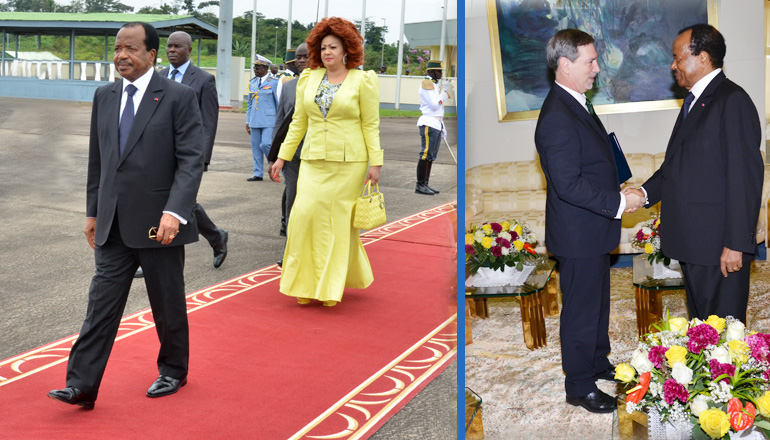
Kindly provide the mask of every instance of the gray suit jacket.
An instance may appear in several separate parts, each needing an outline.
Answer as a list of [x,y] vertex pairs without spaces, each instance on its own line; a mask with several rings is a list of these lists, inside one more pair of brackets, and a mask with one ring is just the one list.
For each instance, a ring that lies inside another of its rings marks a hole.
[[203,171],[203,151],[201,118],[194,90],[153,73],[138,109],[122,155],[119,154],[119,116],[122,92],[122,80],[98,88],[94,96],[91,121],[86,200],[86,216],[96,218],[96,245],[105,245],[116,212],[119,216],[121,237],[126,246],[133,248],[162,247],[159,242],[147,238],[151,226],[158,226],[164,211],[170,211],[185,218],[188,223],[180,227],[180,231],[170,246],[184,245],[198,240],[197,227],[192,213]]
[[[181,83],[190,87],[196,92],[198,104],[202,118],[205,154],[204,162],[207,166],[211,160],[217,127],[219,110],[218,97],[215,80],[214,76],[203,70],[197,67],[191,63],[187,69]],[[159,74],[164,77],[168,77],[170,69],[168,67],[161,70]]]
[[[288,117],[290,123],[295,106],[296,98],[296,90],[298,81],[298,77],[295,78],[283,84],[279,105],[276,116],[276,123],[273,132],[273,138],[272,140],[271,155],[276,144],[276,136],[279,132],[280,127]],[[303,142],[301,140],[292,160],[299,160],[302,148]],[[278,139],[277,147],[280,149],[280,145],[283,141],[283,139]],[[274,156],[277,157],[278,151],[276,148]],[[285,137],[286,132],[283,132],[283,137]]]

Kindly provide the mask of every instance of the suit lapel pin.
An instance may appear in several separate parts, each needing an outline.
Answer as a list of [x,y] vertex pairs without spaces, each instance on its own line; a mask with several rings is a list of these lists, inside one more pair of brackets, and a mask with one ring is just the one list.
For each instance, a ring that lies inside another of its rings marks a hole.
[[158,101],[158,98],[156,97],[155,96],[154,101]]

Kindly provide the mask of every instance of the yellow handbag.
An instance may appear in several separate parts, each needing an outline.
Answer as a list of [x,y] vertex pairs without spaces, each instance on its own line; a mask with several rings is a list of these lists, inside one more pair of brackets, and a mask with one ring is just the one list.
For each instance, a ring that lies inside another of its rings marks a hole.
[[377,183],[374,192],[372,192],[371,182],[367,181],[364,186],[361,197],[357,199],[354,212],[353,227],[357,229],[373,229],[386,223],[386,214],[384,200],[384,196],[379,190],[379,186]]

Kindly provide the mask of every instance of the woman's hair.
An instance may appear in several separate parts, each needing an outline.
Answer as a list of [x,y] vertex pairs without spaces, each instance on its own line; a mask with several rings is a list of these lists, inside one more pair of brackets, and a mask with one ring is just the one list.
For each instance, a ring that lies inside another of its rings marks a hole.
[[364,55],[363,38],[354,24],[347,20],[337,17],[327,17],[317,23],[310,33],[306,40],[309,52],[308,67],[312,69],[323,67],[321,55],[321,41],[328,35],[334,35],[342,41],[344,51],[347,55],[347,59],[346,68],[352,69],[364,64]]

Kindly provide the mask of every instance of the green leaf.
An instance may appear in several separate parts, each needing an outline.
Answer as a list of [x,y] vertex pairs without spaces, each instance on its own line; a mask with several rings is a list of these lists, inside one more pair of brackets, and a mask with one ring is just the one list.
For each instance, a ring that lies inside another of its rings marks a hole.
[[711,438],[701,429],[697,419],[697,417],[693,423],[692,436],[692,440],[711,440]]
[[765,420],[761,420],[757,419],[755,419],[754,425],[759,427],[763,429],[765,432],[765,434],[768,434],[768,430],[770,430],[770,422],[769,422]]

